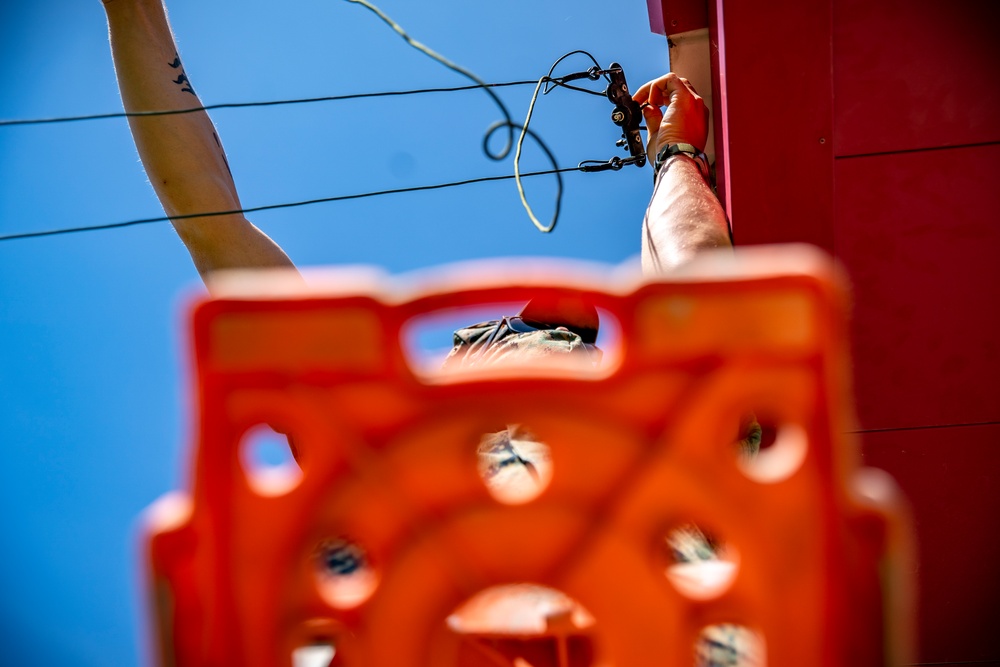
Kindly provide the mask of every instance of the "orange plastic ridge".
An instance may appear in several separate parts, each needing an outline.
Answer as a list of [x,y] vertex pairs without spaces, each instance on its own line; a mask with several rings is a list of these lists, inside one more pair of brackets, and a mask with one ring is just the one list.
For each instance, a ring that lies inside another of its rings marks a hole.
[[[202,300],[192,313],[196,414],[190,487],[161,500],[146,516],[149,568],[163,666],[288,666],[296,648],[318,642],[335,646],[334,665],[404,667],[454,665],[467,641],[453,612],[479,592],[504,584],[537,584],[559,590],[574,599],[592,618],[555,614],[548,619],[548,635],[592,637],[595,666],[690,665],[698,632],[715,623],[740,623],[763,636],[767,665],[883,665],[907,659],[909,609],[902,565],[909,556],[902,507],[890,479],[859,467],[850,399],[845,331],[846,290],[830,261],[813,250],[793,247],[706,258],[676,276],[645,283],[603,274],[513,281],[470,271],[444,285],[426,281],[420,291],[350,287],[254,297],[253,278],[240,295]],[[586,299],[618,319],[623,335],[617,361],[594,373],[558,367],[522,367],[430,378],[412,371],[399,342],[406,323],[430,311],[478,303],[523,301],[540,292],[569,299]],[[479,474],[476,446],[498,424],[527,424],[550,449],[552,479],[536,499],[509,505],[494,498]],[[735,558],[729,582],[710,595],[691,591],[663,557],[663,537],[671,530],[692,523],[723,537]],[[284,487],[261,485],[241,462],[243,435],[261,423],[291,435],[300,457],[302,476]],[[777,444],[750,467],[740,464],[732,445],[735,426],[748,409],[785,426]],[[344,537],[363,549],[371,565],[363,577],[337,584],[319,571],[316,549]]]

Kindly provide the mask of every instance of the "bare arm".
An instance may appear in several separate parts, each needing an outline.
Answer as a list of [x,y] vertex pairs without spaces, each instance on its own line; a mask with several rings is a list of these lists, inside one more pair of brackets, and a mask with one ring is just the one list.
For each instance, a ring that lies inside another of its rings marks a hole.
[[[167,215],[176,216],[205,212],[239,210],[241,206],[222,146],[214,127],[205,111],[186,114],[129,119],[130,127],[144,167]],[[128,112],[190,108],[203,106],[186,74],[178,53],[161,0],[103,0],[108,19],[113,57],[124,107]],[[218,268],[293,267],[292,263],[280,247],[240,214],[174,220],[173,225],[188,249],[196,267],[203,278]]]
[[[654,273],[672,269],[690,260],[699,252],[710,249],[731,247],[728,226],[723,209],[693,160],[683,155],[669,157],[661,169],[644,219],[642,242],[642,265],[645,272]],[[659,148],[674,143],[688,143],[703,151],[707,137],[707,111],[702,101],[687,81],[671,73],[642,86],[634,96],[637,102],[649,104],[643,110],[648,132],[648,152],[651,163]],[[667,107],[665,113],[660,110],[661,105]]]

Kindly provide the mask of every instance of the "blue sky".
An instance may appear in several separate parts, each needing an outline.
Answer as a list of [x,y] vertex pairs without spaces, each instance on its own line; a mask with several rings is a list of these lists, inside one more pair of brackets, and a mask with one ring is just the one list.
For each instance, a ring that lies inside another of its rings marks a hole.
[[[0,576],[0,639],[6,664],[132,665],[139,660],[143,629],[135,523],[142,509],[179,483],[189,425],[185,368],[184,303],[202,288],[186,252],[168,223],[0,243],[0,419],[4,429],[0,492],[3,543]],[[393,273],[484,257],[555,256],[617,264],[637,255],[640,222],[651,188],[651,170],[631,167],[617,173],[566,175],[562,219],[553,235],[539,234],[525,215],[511,181],[261,213],[251,217],[302,266],[348,263],[373,264]],[[484,130],[500,116],[485,93],[470,92],[213,112],[245,207],[511,173],[512,161],[492,162],[480,150]],[[337,0],[173,0],[170,14],[187,73],[206,104],[462,85],[467,81],[412,49],[363,8]],[[588,49],[603,64],[621,62],[633,89],[667,68],[666,39],[650,33],[644,1],[512,0],[503,3],[383,0],[380,6],[419,40],[491,82],[537,79],[567,50]],[[0,234],[112,222],[161,215],[123,119],[0,129]],[[0,3],[0,119],[101,113],[121,110],[100,1],[39,0]],[[620,154],[607,100],[559,90],[539,101],[532,127],[544,137],[563,166]],[[544,221],[551,213],[555,181],[545,176],[525,183],[530,199]],[[526,113],[531,87],[500,91],[516,119]],[[549,168],[536,151],[527,150],[524,170]],[[564,72],[589,66],[581,59],[568,62]]]

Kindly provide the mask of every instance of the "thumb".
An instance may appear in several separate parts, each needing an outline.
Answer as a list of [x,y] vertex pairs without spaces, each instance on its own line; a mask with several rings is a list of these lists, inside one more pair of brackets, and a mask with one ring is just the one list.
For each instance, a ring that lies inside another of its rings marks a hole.
[[647,105],[642,108],[642,112],[647,130],[647,144],[646,151],[649,158],[649,163],[652,165],[658,146],[657,141],[660,124],[663,118],[663,114],[658,106],[651,105]]

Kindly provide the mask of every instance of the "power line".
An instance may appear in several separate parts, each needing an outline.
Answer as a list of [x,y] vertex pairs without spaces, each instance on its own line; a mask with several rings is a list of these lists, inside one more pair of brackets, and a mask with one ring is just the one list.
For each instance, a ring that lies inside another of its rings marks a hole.
[[[132,112],[121,112],[45,118],[0,120],[0,127],[52,124],[120,118],[177,115],[220,109],[275,106],[396,96],[404,96],[431,93],[457,92],[484,88],[496,88],[537,84],[536,80],[502,82],[450,87],[441,87],[394,91],[387,91],[277,100],[213,104],[182,109],[159,110]],[[574,86],[564,86],[576,90]]]
[[410,36],[402,27],[375,5],[367,0],[346,0],[347,2],[359,5],[373,13],[396,33],[410,46],[454,72],[472,81],[490,97],[503,115],[505,121],[502,126],[507,128],[507,140],[503,149],[498,153],[491,152],[488,146],[488,136],[483,145],[484,152],[491,158],[498,161],[505,158],[513,146],[513,128],[516,127],[508,110],[498,95],[479,77],[469,70],[457,64]]
[[[0,235],[0,241],[12,240],[118,228],[165,221],[239,214],[385,195],[439,189],[484,182],[514,179],[521,200],[533,224],[542,232],[551,232],[559,218],[562,194],[562,173],[573,171],[594,171],[600,168],[582,163],[574,168],[559,168],[554,156],[539,136],[528,128],[534,106],[541,88],[545,84],[544,94],[548,94],[554,87],[563,87],[604,97],[595,91],[568,85],[568,81],[586,77],[595,80],[603,73],[593,56],[583,51],[574,51],[566,54],[554,63],[547,74],[536,81],[489,83],[412,38],[404,29],[368,0],[346,0],[368,9],[389,26],[411,46],[453,71],[473,81],[475,85],[319,97],[195,106],[191,108],[62,117],[42,119],[0,120],[0,126],[49,124],[106,119],[186,114],[224,108],[259,107],[441,92],[481,89],[489,95],[504,117],[488,129],[483,141],[483,151],[493,160],[503,160],[514,146],[514,128],[521,130],[514,159],[514,175],[483,177],[448,183],[384,190],[225,211],[202,212],[177,216],[161,216],[107,224]],[[522,177],[555,175],[557,182],[556,206],[549,226],[543,226],[535,217],[527,202],[521,182]],[[507,107],[491,88],[535,84],[527,117],[523,125],[514,124]],[[519,165],[524,137],[532,137],[552,163],[553,169],[521,174]],[[552,77],[553,71],[565,58],[580,53],[589,57],[594,66],[586,72],[579,72],[563,77]],[[507,129],[507,141],[497,154],[490,149],[489,138],[499,129]],[[616,170],[621,167],[621,160],[612,159],[602,167]]]
[[[388,195],[449,188],[480,183],[516,179],[515,175],[487,176],[445,183],[391,189],[320,198],[300,201],[265,205],[225,211],[203,212],[173,216],[162,216],[89,226],[60,228],[48,230],[0,235],[0,242],[6,241],[121,228],[139,225],[186,219],[242,214],[341,201]],[[520,178],[548,175],[584,170],[578,166],[523,173],[520,174]]]
[[[554,87],[567,85],[565,80],[552,78],[553,70],[566,58],[578,54],[587,56],[594,65],[590,70],[569,75],[563,79],[572,80],[586,77],[595,80],[600,76],[600,66],[592,55],[582,50],[573,51],[562,56],[551,67],[547,75],[540,78],[537,82],[525,122],[521,125],[514,123],[508,110],[498,95],[477,75],[443,56],[412,37],[397,23],[369,0],[345,0],[351,3],[359,5],[373,13],[412,47],[449,69],[473,81],[491,97],[503,116],[503,120],[497,122],[488,129],[482,145],[483,150],[488,157],[494,160],[503,160],[515,146],[514,129],[519,127],[521,131],[517,141],[514,159],[514,178],[521,202],[534,226],[543,233],[550,233],[555,227],[560,216],[562,193],[562,180],[555,156],[542,139],[528,128],[535,103],[542,85],[545,84],[545,95]],[[556,203],[551,221],[548,225],[542,225],[535,216],[528,202],[522,185],[519,165],[524,139],[529,135],[539,146],[552,163],[557,179]],[[489,140],[495,131],[502,128],[507,130],[506,144],[498,153],[490,149]],[[576,91],[591,92],[585,89],[569,86]]]

